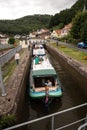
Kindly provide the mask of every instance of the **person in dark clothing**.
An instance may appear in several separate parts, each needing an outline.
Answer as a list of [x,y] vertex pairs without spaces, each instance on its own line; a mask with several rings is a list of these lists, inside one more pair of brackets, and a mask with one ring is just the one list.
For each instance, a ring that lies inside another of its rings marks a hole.
[[47,86],[45,86],[46,97],[45,100],[45,112],[48,113],[49,109],[49,97],[47,96],[49,96],[48,92],[49,94],[48,90],[49,92],[49,87]]
[[56,43],[57,47],[58,45],[58,40]]

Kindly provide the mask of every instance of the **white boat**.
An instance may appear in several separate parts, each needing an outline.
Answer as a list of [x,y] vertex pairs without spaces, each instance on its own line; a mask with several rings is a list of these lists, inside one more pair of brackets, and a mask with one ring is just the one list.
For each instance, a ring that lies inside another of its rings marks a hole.
[[45,54],[45,50],[42,44],[40,45],[41,44],[36,44],[33,49],[33,56],[44,56]]
[[[52,85],[50,87],[49,85],[48,96],[50,98],[58,98],[62,96],[62,92],[61,85],[59,80],[58,75],[53,67],[50,62],[46,55],[45,56],[39,57],[34,58],[32,62],[31,76],[30,83],[30,89],[29,94],[32,99],[41,99],[46,97],[46,91],[45,86],[47,86],[47,81],[50,80]],[[40,59],[41,58],[43,59]]]

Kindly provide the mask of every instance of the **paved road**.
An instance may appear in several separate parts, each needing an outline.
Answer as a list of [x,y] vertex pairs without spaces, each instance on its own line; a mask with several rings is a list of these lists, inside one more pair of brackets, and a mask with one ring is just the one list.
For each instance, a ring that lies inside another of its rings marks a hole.
[[6,53],[10,50],[12,50],[10,49],[8,50],[0,50],[0,56]]
[[77,46],[66,43],[62,42],[59,42],[59,44],[62,44],[71,48],[73,48],[79,50],[83,52],[87,52],[87,49],[83,48],[85,49],[79,48]]
[[[77,50],[79,50],[83,52],[86,52],[87,54],[87,49],[78,48],[77,46],[63,42],[58,41],[60,42],[57,44],[62,45],[63,45],[67,46],[71,48],[73,48]],[[57,42],[57,40],[53,40],[50,42]]]

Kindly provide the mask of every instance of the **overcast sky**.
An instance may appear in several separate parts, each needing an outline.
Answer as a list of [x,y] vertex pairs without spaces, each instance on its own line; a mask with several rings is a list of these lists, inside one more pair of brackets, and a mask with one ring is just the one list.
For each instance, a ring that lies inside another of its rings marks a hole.
[[0,0],[0,19],[15,19],[20,18],[24,16],[36,14],[48,14],[53,15],[60,12],[62,10],[68,8],[69,8],[78,0]]

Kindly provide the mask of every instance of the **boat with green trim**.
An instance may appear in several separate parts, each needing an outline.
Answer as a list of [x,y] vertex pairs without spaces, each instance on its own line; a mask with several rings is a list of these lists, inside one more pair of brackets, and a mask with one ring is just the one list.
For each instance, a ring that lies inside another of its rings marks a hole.
[[[45,86],[48,86],[49,87],[48,94],[49,98],[58,98],[62,96],[62,90],[61,85],[59,80],[58,75],[55,70],[53,66],[51,64],[49,60],[46,55],[44,56],[43,57],[42,55],[42,59],[41,61],[40,59],[41,57],[36,57],[37,58],[33,59],[32,64],[31,74],[29,75],[31,75],[30,82],[30,97],[33,99],[41,99],[46,97],[46,91]],[[50,85],[49,86],[48,81],[50,81]],[[38,60],[39,60],[39,62],[37,62]]]

